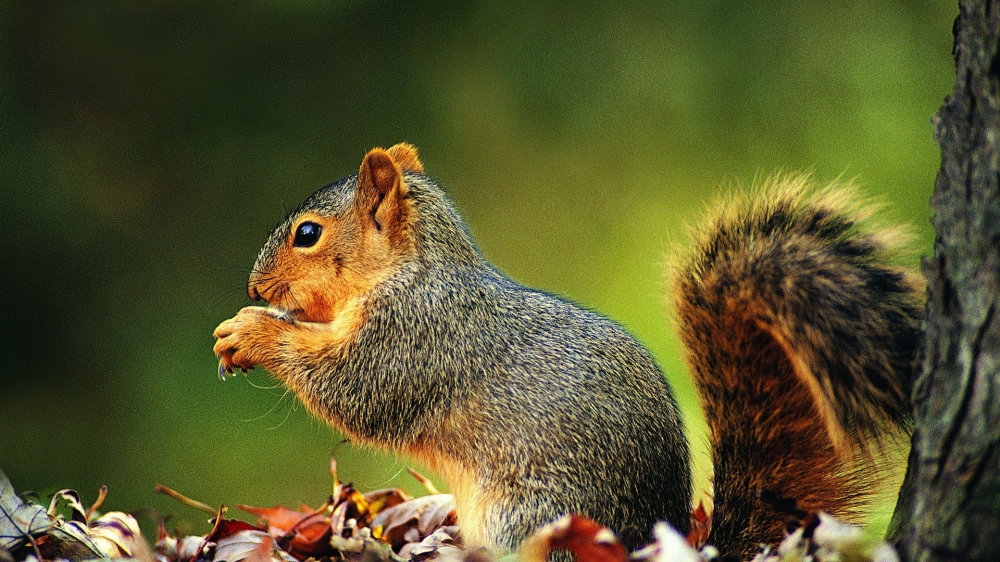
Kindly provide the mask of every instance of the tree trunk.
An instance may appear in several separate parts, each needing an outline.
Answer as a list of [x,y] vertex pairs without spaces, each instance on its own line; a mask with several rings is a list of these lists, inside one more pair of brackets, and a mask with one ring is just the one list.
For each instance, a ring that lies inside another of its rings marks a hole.
[[934,256],[923,265],[928,282],[925,357],[914,387],[915,427],[908,470],[889,532],[904,559],[911,562],[945,560],[1000,560],[1000,89],[1000,0],[960,0],[960,13],[955,25],[956,83],[933,122],[943,159],[932,199],[936,236]]

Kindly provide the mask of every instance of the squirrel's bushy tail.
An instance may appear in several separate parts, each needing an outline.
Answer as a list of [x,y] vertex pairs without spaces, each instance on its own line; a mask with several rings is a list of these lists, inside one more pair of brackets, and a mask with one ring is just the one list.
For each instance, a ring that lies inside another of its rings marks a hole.
[[773,179],[749,196],[721,205],[695,236],[694,251],[674,271],[680,330],[709,425],[714,468],[714,514],[710,542],[727,554],[749,555],[761,544],[780,541],[785,523],[775,504],[793,499],[801,510],[823,510],[847,520],[856,519],[873,490],[870,457],[886,435],[904,433],[909,425],[911,380],[921,332],[922,296],[916,277],[887,261],[899,238],[895,231],[868,226],[868,210],[853,201],[849,185],[814,189],[805,176],[785,176]]

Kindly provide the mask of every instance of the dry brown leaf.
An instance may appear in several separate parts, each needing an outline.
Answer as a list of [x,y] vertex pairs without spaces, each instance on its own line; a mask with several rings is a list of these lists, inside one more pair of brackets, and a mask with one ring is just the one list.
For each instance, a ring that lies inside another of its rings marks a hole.
[[442,527],[456,524],[454,498],[449,494],[439,494],[416,498],[381,511],[371,522],[371,529],[381,529],[380,537],[391,545],[397,553],[406,543],[418,543]]
[[384,509],[390,508],[408,501],[412,499],[407,493],[400,489],[396,488],[388,488],[369,492],[363,495],[369,507],[369,512],[376,515]]
[[457,538],[458,526],[446,526],[438,529],[418,542],[408,543],[401,548],[398,554],[403,558],[422,561],[433,559],[443,552],[453,556],[460,552],[459,542]]
[[217,541],[213,562],[299,562],[283,550],[277,548],[273,537],[264,531],[256,530],[242,530]]

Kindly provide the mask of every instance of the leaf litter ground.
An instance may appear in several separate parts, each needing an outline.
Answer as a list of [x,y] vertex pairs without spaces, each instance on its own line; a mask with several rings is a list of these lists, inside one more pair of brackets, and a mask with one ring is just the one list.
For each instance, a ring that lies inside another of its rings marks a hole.
[[[108,491],[103,487],[96,502],[86,509],[75,490],[61,490],[53,495],[47,507],[18,495],[4,473],[0,470],[0,562],[42,562],[126,559],[147,562],[522,562],[546,562],[554,551],[566,551],[579,562],[705,562],[726,560],[713,548],[705,545],[711,526],[711,517],[701,504],[692,512],[691,531],[686,538],[665,523],[655,525],[651,545],[630,554],[609,529],[582,516],[566,516],[539,529],[517,553],[499,557],[481,548],[464,547],[451,495],[438,493],[429,481],[410,470],[428,489],[429,495],[413,498],[400,489],[384,489],[363,493],[337,479],[335,460],[331,460],[334,493],[315,508],[303,504],[295,509],[283,506],[257,507],[238,504],[234,507],[257,517],[256,525],[228,517],[225,505],[216,509],[160,485],[156,489],[190,506],[211,513],[213,528],[207,535],[195,536],[169,532],[165,521],[156,514],[157,535],[152,545],[142,534],[134,516],[123,512],[97,512]],[[860,529],[838,522],[822,512],[797,516],[787,539],[777,549],[763,548],[752,562],[898,562],[898,556],[885,542],[870,539]]]

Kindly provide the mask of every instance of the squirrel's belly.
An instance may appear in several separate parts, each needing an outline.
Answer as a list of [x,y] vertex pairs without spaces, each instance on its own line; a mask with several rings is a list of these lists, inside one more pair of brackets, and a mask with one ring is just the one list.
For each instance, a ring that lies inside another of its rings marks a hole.
[[486,512],[493,503],[484,495],[477,473],[469,467],[437,450],[421,445],[411,445],[406,452],[410,457],[427,466],[442,476],[455,499],[456,513],[461,532],[463,546],[470,548],[480,547],[495,548],[496,546],[485,531]]

